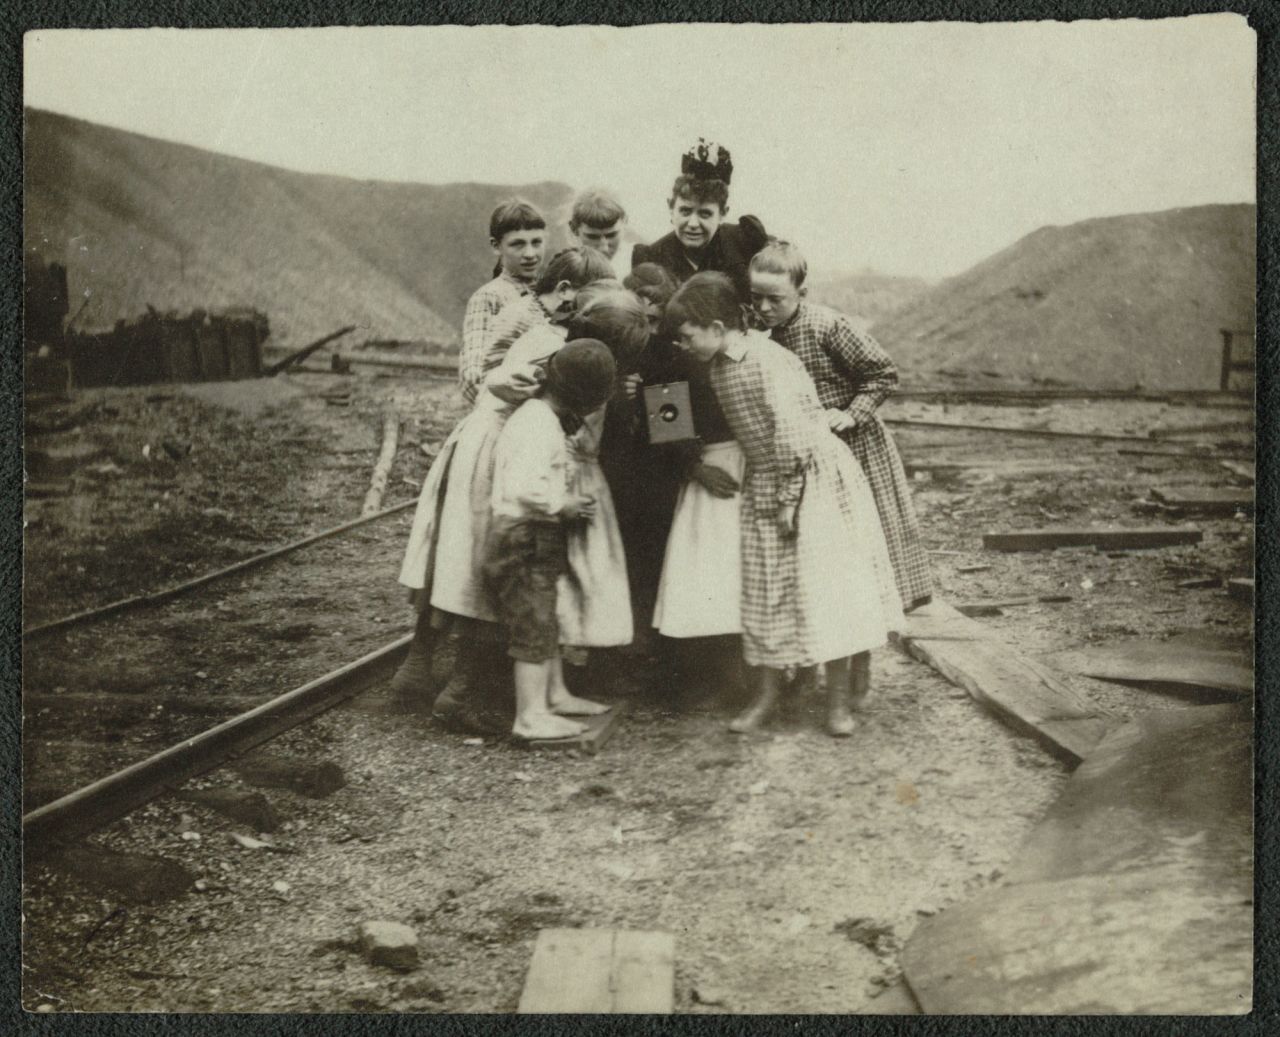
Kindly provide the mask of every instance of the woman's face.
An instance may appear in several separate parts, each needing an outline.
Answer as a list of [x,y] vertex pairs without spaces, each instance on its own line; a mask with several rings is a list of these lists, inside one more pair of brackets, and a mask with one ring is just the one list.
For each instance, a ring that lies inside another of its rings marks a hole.
[[724,344],[725,328],[721,322],[717,321],[706,327],[687,322],[680,326],[676,344],[678,348],[700,362],[709,363],[722,349]]
[[675,197],[670,208],[672,226],[678,239],[686,249],[699,250],[706,246],[713,238],[725,214],[716,203],[708,201],[696,202],[685,197]]

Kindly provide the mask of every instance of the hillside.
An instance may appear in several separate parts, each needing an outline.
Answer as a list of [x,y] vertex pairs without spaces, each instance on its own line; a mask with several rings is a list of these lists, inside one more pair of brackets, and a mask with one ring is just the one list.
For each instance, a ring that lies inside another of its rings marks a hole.
[[294,172],[32,109],[26,109],[24,215],[26,247],[67,265],[72,314],[92,294],[75,325],[78,330],[98,330],[143,312],[149,304],[160,310],[254,306],[270,316],[273,343],[297,346],[348,323],[356,323],[363,338],[453,341],[467,296],[492,273],[493,256],[485,241],[489,212],[499,199],[517,193],[536,203],[560,228],[571,191],[565,184],[545,183],[515,187],[475,184],[428,185],[364,181]]
[[904,371],[918,378],[937,373],[967,380],[995,376],[1010,382],[1054,381],[1091,387],[1216,388],[1221,358],[1221,328],[1252,329],[1255,291],[1256,209],[1253,205],[1213,205],[1162,212],[1093,219],[1062,227],[1043,227],[960,275],[944,281],[874,325],[873,334],[889,349]]
[[809,286],[809,299],[830,306],[848,315],[861,326],[868,327],[883,320],[909,303],[928,289],[931,283],[920,278],[892,276],[866,271],[858,273],[812,281]]

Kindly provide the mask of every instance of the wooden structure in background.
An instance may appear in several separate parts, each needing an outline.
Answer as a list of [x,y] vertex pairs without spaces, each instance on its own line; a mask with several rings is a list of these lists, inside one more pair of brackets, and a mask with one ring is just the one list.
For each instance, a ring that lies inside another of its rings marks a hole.
[[197,310],[183,317],[151,311],[135,322],[121,322],[109,333],[66,335],[60,350],[70,368],[72,384],[77,387],[250,379],[262,375],[262,345],[270,333],[266,316],[253,309],[237,309],[215,314]]
[[1220,387],[1222,391],[1253,393],[1255,385],[1256,349],[1255,331],[1237,330],[1223,328],[1221,332],[1223,339],[1223,349]]

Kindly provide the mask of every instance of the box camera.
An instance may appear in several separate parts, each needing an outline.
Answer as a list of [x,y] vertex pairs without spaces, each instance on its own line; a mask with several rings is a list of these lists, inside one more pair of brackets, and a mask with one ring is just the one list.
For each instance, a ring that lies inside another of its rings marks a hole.
[[644,399],[650,443],[664,443],[696,439],[691,409],[688,382],[676,382],[644,386]]

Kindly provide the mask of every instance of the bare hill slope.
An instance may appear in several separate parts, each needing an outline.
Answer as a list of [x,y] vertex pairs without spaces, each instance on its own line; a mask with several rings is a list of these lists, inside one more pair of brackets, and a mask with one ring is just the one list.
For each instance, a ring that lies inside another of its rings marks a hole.
[[513,187],[476,184],[428,185],[364,181],[294,172],[28,108],[25,114],[25,247],[67,265],[72,314],[92,295],[76,325],[81,331],[109,327],[118,319],[136,316],[149,304],[160,310],[254,306],[269,315],[274,342],[297,346],[347,323],[357,324],[363,337],[453,341],[467,296],[491,274],[493,258],[486,241],[488,214],[499,199],[518,192],[540,206],[558,226],[571,192],[565,184],[546,183]]
[[931,283],[921,278],[895,276],[864,271],[859,273],[815,280],[809,286],[809,296],[813,301],[830,306],[844,313],[861,325],[868,327],[887,318],[926,291]]
[[982,378],[984,371],[1011,382],[1054,381],[1091,387],[1216,388],[1221,356],[1220,328],[1253,328],[1256,244],[1253,205],[1213,205],[1152,213],[1094,219],[1062,227],[1043,227],[960,275],[944,281],[876,324],[872,329],[906,371],[917,376],[940,373],[961,378]]

